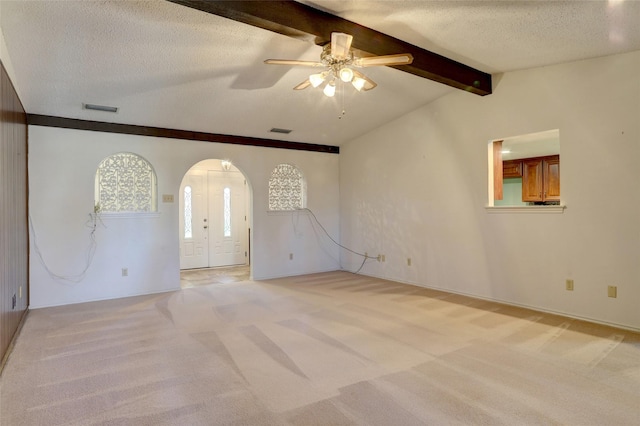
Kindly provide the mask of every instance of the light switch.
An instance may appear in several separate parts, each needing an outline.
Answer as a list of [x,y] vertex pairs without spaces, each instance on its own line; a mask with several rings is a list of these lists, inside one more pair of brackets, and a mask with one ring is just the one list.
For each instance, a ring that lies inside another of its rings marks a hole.
[[163,194],[162,197],[162,201],[165,203],[172,203],[174,202],[174,198],[173,194]]

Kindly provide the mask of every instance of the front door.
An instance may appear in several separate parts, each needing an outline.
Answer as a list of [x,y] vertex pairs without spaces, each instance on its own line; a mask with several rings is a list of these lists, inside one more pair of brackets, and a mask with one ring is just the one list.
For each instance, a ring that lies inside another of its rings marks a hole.
[[192,170],[187,173],[181,186],[179,203],[180,213],[180,269],[187,269],[208,267],[209,258],[208,227],[207,209],[208,191],[207,172],[203,170]]
[[223,171],[198,169],[189,171],[183,180],[180,192],[180,269],[186,269],[227,266],[247,264],[248,239],[246,209],[246,184],[243,174],[237,171]]
[[211,220],[209,224],[209,266],[214,267],[245,264],[245,246],[247,225],[246,220],[245,183],[243,175],[239,173],[220,171],[208,171],[209,197],[209,215]]

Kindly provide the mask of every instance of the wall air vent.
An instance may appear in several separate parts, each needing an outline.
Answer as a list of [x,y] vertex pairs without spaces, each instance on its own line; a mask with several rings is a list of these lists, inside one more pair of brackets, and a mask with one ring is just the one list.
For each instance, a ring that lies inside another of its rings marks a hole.
[[273,128],[269,131],[275,133],[288,134],[292,132],[293,131],[289,129],[277,128]]
[[117,113],[119,108],[115,107],[109,106],[100,105],[83,103],[83,108],[89,110],[93,110],[107,112]]

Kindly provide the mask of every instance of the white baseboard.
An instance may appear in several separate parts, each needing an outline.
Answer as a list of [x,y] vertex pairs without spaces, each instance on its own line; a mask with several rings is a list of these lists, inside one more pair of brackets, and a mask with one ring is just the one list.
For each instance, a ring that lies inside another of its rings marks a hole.
[[479,295],[426,284],[404,280],[370,274],[358,274],[395,282],[412,285],[419,287],[436,290],[468,297],[476,299],[498,303],[510,306],[523,308],[539,312],[551,314],[596,324],[608,326],[630,331],[640,332],[640,328],[628,325],[611,322],[595,318],[587,317],[582,316],[566,312],[549,309],[542,307],[494,298]]

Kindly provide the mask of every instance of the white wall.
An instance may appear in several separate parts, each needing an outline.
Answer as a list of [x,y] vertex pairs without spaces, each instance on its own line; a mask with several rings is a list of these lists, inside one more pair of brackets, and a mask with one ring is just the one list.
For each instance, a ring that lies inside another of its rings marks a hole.
[[[504,74],[492,95],[481,97],[457,91],[343,146],[340,155],[340,199],[342,244],[374,254],[386,254],[386,263],[368,262],[362,273],[595,320],[640,329],[640,51],[634,53]],[[487,212],[487,144],[490,140],[559,128],[560,134],[562,203],[568,206],[563,214],[499,214]],[[618,286],[618,298],[607,298],[607,284]],[[343,264],[354,267],[360,260],[344,254]],[[575,292],[565,291],[566,278],[575,279]],[[412,266],[407,266],[407,257],[412,257]]]
[[[300,169],[308,182],[308,207],[313,210],[328,231],[337,237],[339,230],[339,216],[338,155],[244,146],[30,126],[29,131],[29,159],[30,213],[33,223],[30,270],[31,290],[30,307],[35,308],[173,290],[179,289],[179,241],[177,196],[182,178],[189,168],[201,160],[212,158],[230,159],[247,177],[252,193],[252,271],[255,279],[303,274],[339,269],[339,252],[323,238],[317,238],[306,213],[267,213],[268,179],[273,168],[280,163],[291,163]],[[84,279],[76,284],[53,279],[46,271],[37,256],[34,235],[46,264],[57,275],[74,275],[82,271],[86,259],[90,230],[85,226],[94,205],[94,182],[96,168],[102,159],[117,152],[133,152],[147,159],[156,170],[158,186],[158,214],[150,217],[103,219],[105,227],[98,227],[96,234],[97,247],[93,261]],[[175,203],[162,203],[162,194],[174,194]],[[128,276],[123,278],[120,270],[128,267]],[[289,253],[294,253],[294,259],[289,261]]]
[[[14,68],[13,67],[4,38],[4,37],[2,32],[0,28],[0,59],[5,68],[10,79],[13,83],[18,96],[21,100],[23,99],[20,91],[15,82],[16,81]],[[2,7],[2,3],[0,0],[0,14]]]

